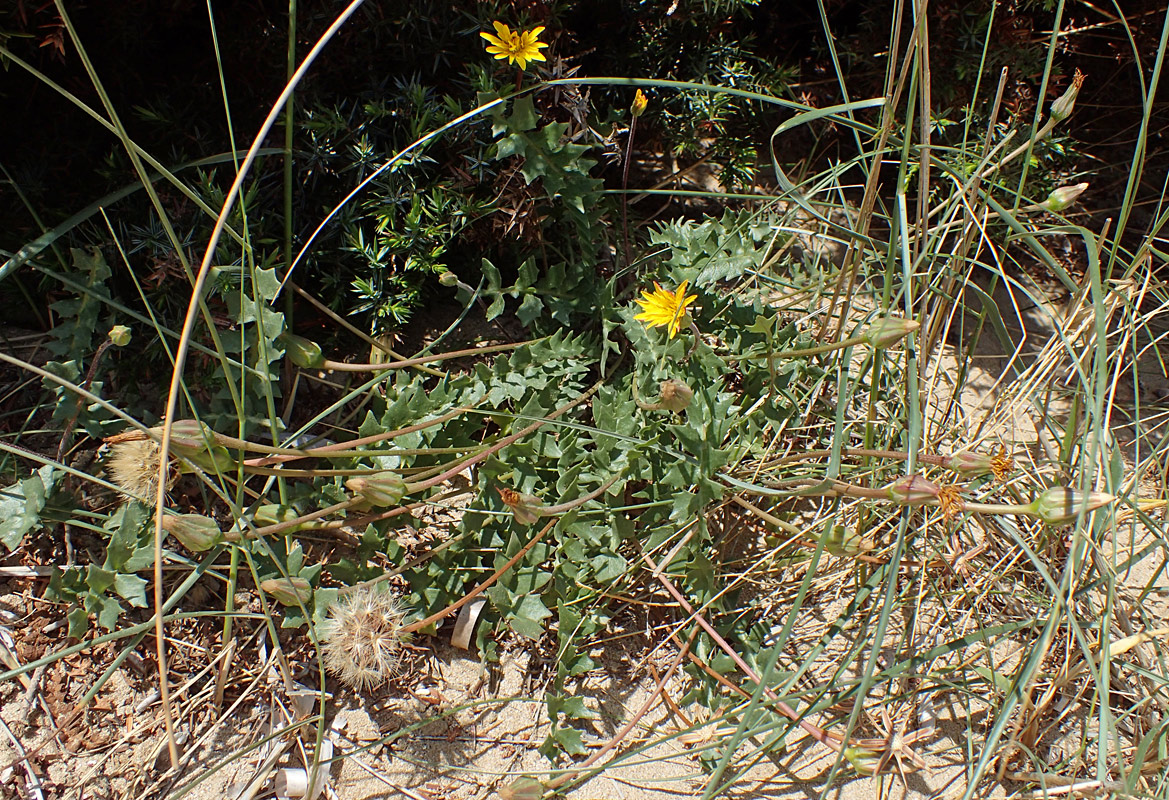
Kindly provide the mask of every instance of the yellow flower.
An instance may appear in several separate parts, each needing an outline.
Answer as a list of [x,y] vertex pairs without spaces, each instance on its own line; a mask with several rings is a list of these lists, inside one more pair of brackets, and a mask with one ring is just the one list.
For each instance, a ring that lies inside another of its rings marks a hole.
[[509,63],[518,63],[520,69],[525,71],[528,61],[546,61],[545,57],[539,50],[549,45],[538,40],[538,36],[546,29],[542,25],[528,31],[512,31],[506,24],[497,21],[493,23],[498,36],[481,31],[481,36],[489,42],[485,50],[497,60],[507,59]]
[[685,296],[688,281],[682,281],[675,292],[666,291],[655,280],[653,292],[643,291],[643,298],[635,301],[644,309],[642,313],[635,315],[634,319],[644,321],[648,327],[667,326],[669,338],[674,338],[687,314],[687,307],[697,299],[697,295]]
[[648,105],[648,98],[641,89],[637,89],[636,91],[634,100],[631,106],[631,112],[634,117],[640,117],[644,112]]

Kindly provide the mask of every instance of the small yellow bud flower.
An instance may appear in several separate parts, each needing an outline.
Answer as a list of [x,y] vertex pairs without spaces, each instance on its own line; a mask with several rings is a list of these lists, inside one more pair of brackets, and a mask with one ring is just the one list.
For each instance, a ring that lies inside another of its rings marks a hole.
[[637,89],[630,109],[633,117],[640,117],[648,107],[648,98],[641,89]]

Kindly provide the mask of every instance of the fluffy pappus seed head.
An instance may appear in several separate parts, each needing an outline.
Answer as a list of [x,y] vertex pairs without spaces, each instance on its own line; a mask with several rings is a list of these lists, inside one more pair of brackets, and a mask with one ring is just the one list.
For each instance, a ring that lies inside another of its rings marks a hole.
[[409,638],[404,629],[408,609],[395,597],[374,587],[365,587],[343,596],[330,606],[327,619],[320,630],[323,660],[327,670],[346,684],[360,691],[372,689],[400,672],[403,646]]
[[[131,432],[107,438],[111,451],[106,466],[106,471],[112,481],[127,497],[153,505],[157,496],[160,461],[160,448],[157,442],[140,432]],[[168,470],[168,489],[177,476]]]

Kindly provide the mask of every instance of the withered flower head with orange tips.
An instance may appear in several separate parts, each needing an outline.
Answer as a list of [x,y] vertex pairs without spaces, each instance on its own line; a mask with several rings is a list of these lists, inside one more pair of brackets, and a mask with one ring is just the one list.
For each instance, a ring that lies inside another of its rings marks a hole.
[[938,489],[937,500],[940,508],[946,521],[949,521],[961,514],[965,507],[965,503],[962,496],[960,488],[954,485],[943,485]]
[[1003,483],[1007,482],[1010,476],[1015,470],[1015,464],[1004,446],[1000,446],[998,453],[991,458],[990,464],[992,473],[997,481]]

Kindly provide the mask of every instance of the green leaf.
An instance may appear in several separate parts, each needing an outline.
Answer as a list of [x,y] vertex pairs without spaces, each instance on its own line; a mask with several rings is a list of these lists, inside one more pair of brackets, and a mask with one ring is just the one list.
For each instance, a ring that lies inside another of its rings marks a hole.
[[81,640],[85,635],[88,629],[88,613],[83,607],[75,607],[67,614],[68,626],[68,636],[74,639]]
[[541,638],[545,632],[544,620],[552,616],[552,612],[547,609],[539,595],[531,594],[525,596],[515,611],[513,616],[508,622],[515,632],[530,639],[537,640]]
[[40,527],[40,514],[58,478],[53,465],[44,465],[30,477],[10,486],[0,490],[0,541],[10,550],[15,549],[20,543],[24,535]]
[[145,594],[146,580],[134,574],[123,573],[116,575],[113,585],[116,592],[132,606],[138,608],[143,608],[148,605]]

